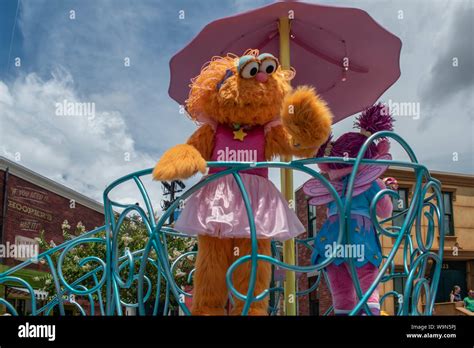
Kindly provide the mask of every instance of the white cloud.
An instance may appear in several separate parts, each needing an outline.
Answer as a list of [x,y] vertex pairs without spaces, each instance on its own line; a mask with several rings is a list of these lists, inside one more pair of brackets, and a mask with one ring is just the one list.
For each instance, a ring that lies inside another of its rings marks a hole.
[[[102,109],[99,97],[95,100],[79,97],[75,91],[73,77],[64,70],[56,70],[48,80],[42,80],[34,73],[18,78],[11,86],[0,80],[0,118],[2,126],[2,141],[0,145],[0,155],[14,160],[16,155],[20,156],[19,163],[41,174],[100,201],[103,189],[114,180],[126,174],[153,166],[156,160],[147,155],[136,150],[134,142],[124,121],[124,115],[113,109]],[[95,103],[96,108],[94,118],[89,115],[57,115],[57,103],[63,103],[65,99],[72,103]],[[120,193],[120,198],[133,202],[137,201],[135,193],[128,189]]]

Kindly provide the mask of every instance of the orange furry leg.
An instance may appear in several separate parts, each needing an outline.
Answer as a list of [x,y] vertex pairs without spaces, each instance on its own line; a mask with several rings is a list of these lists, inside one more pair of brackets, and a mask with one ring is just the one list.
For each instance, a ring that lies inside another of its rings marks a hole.
[[228,291],[225,279],[226,272],[232,261],[232,239],[223,239],[206,236],[198,236],[198,253],[196,263],[196,270],[194,276],[194,287],[192,307],[191,311],[192,315],[225,315],[225,308],[228,298]]
[[[256,283],[254,292],[254,296],[269,288],[271,279],[271,263],[259,261],[257,271]],[[233,275],[233,283],[236,289],[242,294],[246,295],[250,276],[251,264],[250,262],[246,262],[236,269]],[[239,256],[236,256],[236,259],[251,253],[251,240],[247,238],[236,238],[234,241],[234,248],[239,247]],[[264,300],[252,303],[248,315],[268,315],[268,295]],[[268,239],[260,239],[258,242],[258,254],[271,255],[271,241]],[[232,311],[232,315],[240,315],[244,306],[244,302],[234,298],[235,300],[235,305]]]

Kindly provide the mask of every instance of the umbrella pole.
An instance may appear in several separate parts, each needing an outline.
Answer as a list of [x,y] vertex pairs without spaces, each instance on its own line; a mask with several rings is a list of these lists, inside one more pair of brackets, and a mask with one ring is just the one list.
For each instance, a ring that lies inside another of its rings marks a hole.
[[[290,69],[290,20],[287,16],[279,18],[279,58],[282,69]],[[285,315],[296,315],[296,281],[295,272],[291,271],[286,271],[286,279],[284,283],[284,307]],[[283,195],[289,203],[294,205],[293,188],[293,174],[291,169],[281,169],[281,189]],[[283,261],[288,264],[295,265],[295,242],[293,238],[284,242],[283,255]],[[282,156],[282,161],[291,161],[292,156]]]

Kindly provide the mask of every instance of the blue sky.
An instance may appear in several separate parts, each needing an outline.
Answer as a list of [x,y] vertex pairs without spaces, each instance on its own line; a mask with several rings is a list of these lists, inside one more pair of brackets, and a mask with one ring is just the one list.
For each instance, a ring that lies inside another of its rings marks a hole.
[[[166,148],[186,140],[195,128],[194,124],[180,113],[177,105],[167,94],[169,79],[168,60],[192,39],[210,21],[270,3],[274,1],[224,0],[21,0],[16,20],[17,0],[0,0],[0,114],[1,128],[0,155],[17,160],[25,166],[99,200],[104,187],[114,179],[135,170],[152,167]],[[447,1],[442,0],[396,1],[380,0],[348,1],[318,1],[323,3],[362,8],[403,41],[401,62],[402,78],[381,97],[382,101],[418,102],[421,108],[421,117],[416,120],[407,117],[397,119],[396,129],[413,147],[422,163],[435,170],[466,173],[474,173],[472,96],[473,79],[472,2],[467,0]],[[94,102],[98,116],[93,120],[56,117],[54,104],[63,99],[80,102]],[[350,129],[353,119],[349,118],[334,127],[336,135]],[[450,64],[453,57],[459,58],[459,68],[454,70]],[[124,199],[134,200],[131,190],[123,194]],[[16,67],[13,60],[21,57],[21,67]],[[126,56],[131,60],[129,68],[123,65]],[[303,183],[303,177],[296,176],[296,185]],[[75,20],[70,19],[70,10],[75,11]],[[394,153],[402,158],[402,152],[394,148]],[[182,9],[185,19],[178,18]],[[278,183],[276,172],[271,177]],[[404,18],[398,18],[401,10]]]

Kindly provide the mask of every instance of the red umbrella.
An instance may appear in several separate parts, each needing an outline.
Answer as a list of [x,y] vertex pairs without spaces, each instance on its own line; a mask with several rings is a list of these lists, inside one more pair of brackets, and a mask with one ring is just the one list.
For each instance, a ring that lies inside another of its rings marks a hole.
[[211,22],[185,47],[170,60],[171,77],[169,91],[170,96],[182,105],[188,96],[190,79],[198,75],[203,64],[215,55],[221,56],[230,52],[240,55],[247,49],[253,48],[279,56],[279,17],[290,17],[290,48],[291,66],[297,70],[296,78],[292,81],[293,85],[309,84],[315,87],[319,93],[328,103],[335,117],[334,122],[356,113],[373,104],[400,76],[399,60],[401,47],[400,39],[383,28],[366,12],[361,9],[329,6],[290,1],[276,3],[243,13]]

